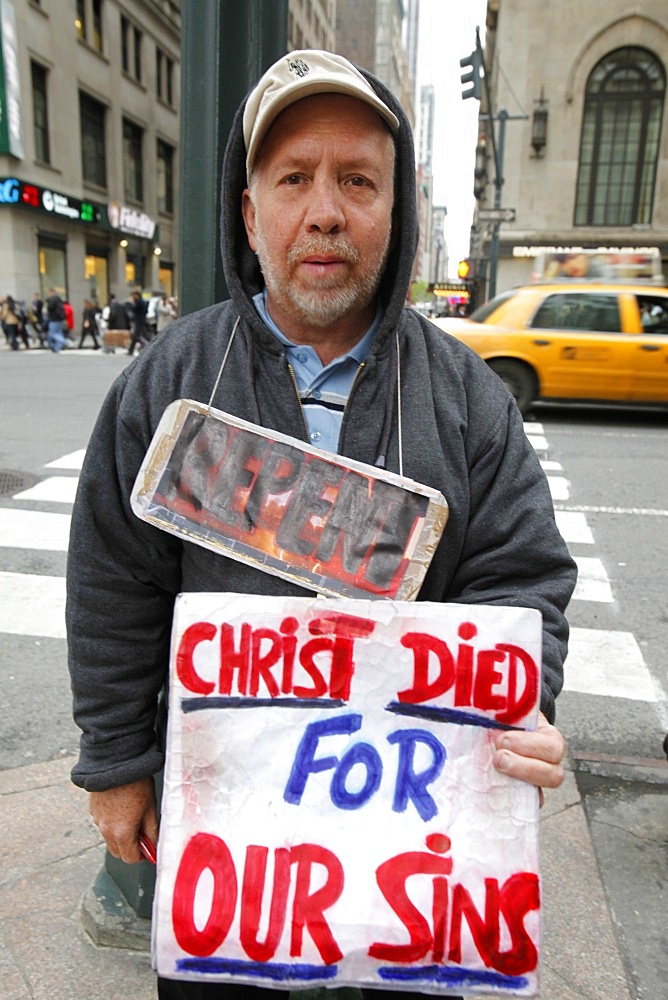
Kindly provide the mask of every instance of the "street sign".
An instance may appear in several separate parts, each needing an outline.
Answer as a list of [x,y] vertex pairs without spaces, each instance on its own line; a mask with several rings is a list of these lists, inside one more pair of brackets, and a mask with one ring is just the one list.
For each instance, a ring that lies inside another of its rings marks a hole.
[[486,208],[478,210],[478,220],[481,222],[514,222],[516,217],[516,210],[513,208]]

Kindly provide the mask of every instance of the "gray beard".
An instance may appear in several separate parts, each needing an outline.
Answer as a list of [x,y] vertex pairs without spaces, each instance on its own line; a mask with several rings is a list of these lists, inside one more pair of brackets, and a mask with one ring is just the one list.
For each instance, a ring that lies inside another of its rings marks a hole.
[[265,239],[261,227],[256,225],[257,255],[269,294],[280,304],[294,313],[300,322],[309,324],[317,329],[324,329],[336,323],[354,308],[364,309],[373,301],[381,281],[389,251],[390,237],[389,233],[379,261],[375,266],[366,266],[362,255],[344,239],[336,236],[312,235],[306,237],[289,250],[286,263],[290,269],[309,254],[328,253],[334,251],[349,263],[363,266],[346,284],[328,288],[324,286],[310,291],[297,290],[290,282],[285,283],[269,260]]

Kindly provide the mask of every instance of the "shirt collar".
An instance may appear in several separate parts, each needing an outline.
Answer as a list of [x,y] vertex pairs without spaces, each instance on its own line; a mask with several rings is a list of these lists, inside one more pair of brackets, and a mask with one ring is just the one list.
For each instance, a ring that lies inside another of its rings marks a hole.
[[[368,355],[373,338],[379,327],[383,316],[383,310],[378,300],[374,318],[371,325],[358,342],[340,358],[351,358],[359,363],[364,362]],[[287,338],[278,327],[269,314],[267,306],[267,294],[265,289],[253,296],[253,302],[258,313],[265,324],[281,343],[288,347],[298,347]]]

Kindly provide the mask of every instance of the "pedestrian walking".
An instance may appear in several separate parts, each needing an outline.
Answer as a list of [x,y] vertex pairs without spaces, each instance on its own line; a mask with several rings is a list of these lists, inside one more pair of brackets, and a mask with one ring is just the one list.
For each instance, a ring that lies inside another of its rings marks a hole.
[[48,321],[48,343],[50,350],[54,353],[60,353],[66,345],[66,338],[63,330],[63,326],[66,316],[63,300],[57,293],[55,289],[51,287],[46,302],[46,310]]
[[94,349],[97,350],[101,347],[98,337],[98,309],[90,299],[85,299],[83,304],[82,325],[78,348],[83,349],[85,339],[90,336],[93,341]]
[[30,346],[26,325],[26,319],[20,306],[10,294],[2,298],[2,308],[0,312],[0,317],[8,344],[13,351],[19,351],[19,337],[27,350]]
[[147,304],[140,291],[136,290],[131,293],[131,306],[132,312],[131,331],[132,335],[127,353],[133,356],[136,346],[140,352],[148,343],[150,339],[150,335],[146,319],[147,315]]
[[159,333],[165,330],[172,321],[177,318],[177,312],[173,299],[164,293],[156,307],[157,321],[156,332]]

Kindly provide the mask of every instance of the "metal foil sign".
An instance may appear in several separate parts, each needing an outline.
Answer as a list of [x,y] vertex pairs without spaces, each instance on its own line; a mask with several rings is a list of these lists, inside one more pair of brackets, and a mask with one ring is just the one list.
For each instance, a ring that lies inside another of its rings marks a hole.
[[414,600],[447,521],[448,505],[439,492],[393,474],[309,446],[293,438],[263,428],[189,400],[177,400],[165,410],[131,494],[133,511],[143,520],[214,551],[329,596],[369,597]]
[[540,894],[537,851],[538,789],[499,773],[491,762],[498,728],[536,726],[540,689],[541,617],[535,610],[478,606],[307,598],[270,598],[211,593],[180,595],[176,605],[172,644],[168,741],[153,927],[153,962],[159,974],[168,978],[261,985],[278,989],[362,985],[446,995],[510,993],[536,996],[540,937]]

